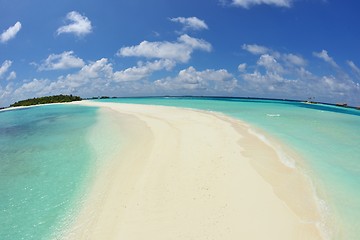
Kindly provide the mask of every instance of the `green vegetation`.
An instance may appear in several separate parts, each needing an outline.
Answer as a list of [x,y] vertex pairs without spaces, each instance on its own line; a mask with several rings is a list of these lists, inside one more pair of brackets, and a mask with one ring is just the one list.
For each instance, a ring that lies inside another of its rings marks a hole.
[[65,95],[55,95],[53,96],[49,96],[36,98],[24,100],[19,101],[9,106],[11,107],[22,106],[26,106],[42,104],[55,103],[62,103],[67,102],[78,101],[82,100],[79,96]]

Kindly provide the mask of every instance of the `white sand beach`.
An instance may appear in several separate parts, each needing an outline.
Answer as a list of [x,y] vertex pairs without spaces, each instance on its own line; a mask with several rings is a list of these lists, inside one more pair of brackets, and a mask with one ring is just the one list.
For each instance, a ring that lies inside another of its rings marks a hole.
[[[158,240],[195,239],[277,239],[321,239],[321,235],[315,224],[320,218],[308,183],[296,171],[281,164],[274,149],[249,132],[249,126],[243,122],[215,113],[170,107],[96,102],[86,101],[77,104],[102,107],[98,128],[104,127],[104,131],[97,131],[93,139],[105,137],[107,132],[125,135],[127,140],[123,148],[106,155],[111,159],[100,168],[93,185],[83,206],[68,233],[64,234],[64,239],[112,239],[131,240],[154,239]],[[101,150],[97,151],[101,158]]]

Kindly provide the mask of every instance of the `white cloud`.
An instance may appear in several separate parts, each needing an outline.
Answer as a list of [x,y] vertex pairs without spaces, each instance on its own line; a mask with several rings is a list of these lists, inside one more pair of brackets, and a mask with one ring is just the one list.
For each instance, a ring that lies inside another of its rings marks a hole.
[[[164,70],[170,70],[176,64],[173,61],[164,59],[157,60],[150,62],[138,62],[137,66],[118,71],[114,71],[112,64],[105,57],[96,61],[83,66],[78,72],[71,74],[61,76],[54,80],[46,79],[34,79],[24,83],[15,90],[15,95],[19,98],[26,98],[36,96],[40,96],[56,94],[78,94],[84,96],[88,96],[92,94],[96,96],[101,93],[108,94],[116,90],[120,90],[128,94],[129,91],[134,91],[143,92],[145,95],[147,89],[144,89],[144,82],[136,83],[141,80],[145,81],[145,79],[155,71]],[[125,86],[129,87],[126,89],[121,89]]]
[[38,69],[39,71],[48,70],[58,70],[62,69],[79,68],[83,67],[85,64],[83,60],[73,55],[75,53],[72,51],[66,51],[60,54],[52,54],[40,65]]
[[118,71],[114,73],[114,77],[113,79],[118,82],[131,81],[135,81],[143,79],[147,77],[153,73],[153,72],[165,69],[170,70],[175,66],[175,62],[167,59],[161,59],[151,62],[146,62],[145,64],[141,62],[138,63],[138,65],[121,71]]
[[[0,106],[6,106],[12,103],[16,101],[13,101],[14,96],[13,92],[14,94],[13,82],[9,82],[3,89],[0,84]],[[18,100],[17,98],[16,100]]]
[[112,64],[108,63],[108,59],[107,58],[103,58],[101,59],[96,61],[82,67],[80,71],[78,73],[72,74],[67,75],[64,79],[71,87],[77,87],[82,86],[87,83],[95,79],[99,80],[110,79],[111,79],[113,75],[113,71]]
[[265,54],[269,52],[271,52],[269,51],[271,50],[266,47],[260,45],[254,44],[243,44],[242,49],[243,49],[255,55],[260,55]]
[[[268,5],[273,5],[279,7],[291,7],[293,0],[231,0],[231,5],[245,8],[249,8],[256,5],[263,5],[261,4]],[[224,2],[223,0],[222,2]]]
[[226,69],[215,70],[211,69],[207,69],[203,71],[198,71],[193,67],[191,66],[188,68],[180,71],[176,77],[172,78],[170,77],[158,80],[157,79],[154,83],[156,86],[166,90],[174,91],[175,90],[184,90],[201,91],[204,93],[226,92],[230,92],[234,90],[237,86],[237,81],[232,74],[228,73]]
[[18,98],[13,100],[17,101],[23,99],[48,95],[50,93],[49,88],[49,86],[51,82],[47,79],[33,79],[32,81],[26,82],[21,85],[21,86],[14,89],[13,94]]
[[7,78],[8,82],[9,81],[16,79],[16,73],[17,72],[13,71],[11,72],[10,72],[9,76]]
[[194,38],[191,37],[186,34],[183,35],[178,38],[178,40],[179,42],[186,45],[191,47],[193,49],[197,49],[201,50],[208,51],[208,52],[212,50],[211,44],[205,41],[205,40]]
[[20,22],[16,22],[15,25],[10,27],[6,30],[0,35],[0,42],[4,43],[10,40],[15,37],[18,32],[20,31],[21,27],[22,26]]
[[[254,44],[250,45],[244,44],[243,49],[255,55],[260,55],[255,64],[245,63],[240,64],[238,69],[241,70],[241,78],[243,81],[240,88],[244,95],[253,96],[253,92],[258,96],[274,98],[307,99],[309,96],[314,97],[319,101],[332,102],[336,101],[353,103],[360,102],[360,84],[356,83],[346,74],[339,68],[340,71],[337,71],[338,76],[317,75],[312,73],[306,69],[307,61],[302,57],[296,54],[290,53],[284,53],[278,52],[266,47]],[[334,66],[338,67],[335,61],[325,51],[313,54]],[[252,68],[256,69],[252,72],[247,70]],[[260,71],[263,67],[266,71]],[[248,65],[253,67],[248,69]]]
[[173,61],[165,59],[156,60],[151,62],[139,62],[136,66],[125,69],[124,70],[114,71],[112,64],[108,60],[107,58],[103,58],[83,66],[78,72],[71,74],[60,76],[56,80],[44,79],[33,79],[32,81],[24,83],[23,85],[19,87],[16,93],[20,96],[42,95],[64,93],[74,93],[78,92],[84,95],[88,95],[91,93],[112,92],[115,88],[119,88],[119,83],[123,84],[129,82],[133,83],[132,86],[136,86],[136,81],[145,80],[150,75],[156,71],[165,70],[170,70],[176,64]]
[[345,102],[349,103],[348,102],[353,100],[357,98],[358,103],[360,100],[359,95],[360,97],[360,87],[358,83],[356,83],[350,79],[344,79],[333,76],[323,76],[316,81],[318,81],[317,85],[311,87],[316,87],[318,92],[323,92],[323,95],[328,96],[328,97],[331,101]]
[[268,70],[271,68],[278,71],[284,71],[282,65],[286,65],[283,67],[290,68],[294,69],[306,66],[307,62],[304,58],[296,54],[290,53],[281,53],[267,47],[255,44],[243,44],[242,49],[254,55],[261,55],[259,60],[257,64],[264,67]]
[[[20,98],[57,94],[76,94],[84,97],[101,95],[116,96],[169,95],[203,95],[246,96],[300,99],[305,100],[309,97],[315,97],[315,101],[334,102],[346,102],[353,105],[360,105],[360,84],[355,82],[347,75],[341,74],[342,70],[336,71],[336,76],[328,75],[317,75],[306,69],[307,60],[296,54],[278,52],[262,46],[267,51],[259,55],[260,50],[255,51],[259,58],[252,62],[242,62],[238,67],[237,79],[225,69],[206,69],[201,71],[192,66],[184,69],[169,77],[157,77],[154,82],[155,72],[159,72],[163,76],[164,71],[172,70],[180,59],[189,59],[193,50],[197,48],[201,40],[184,35],[174,42],[153,42],[149,44],[157,44],[159,49],[150,49],[147,56],[142,49],[132,54],[155,59],[146,61],[140,61],[134,66],[128,68],[115,70],[112,64],[105,58],[85,64],[75,73],[61,76],[55,79],[35,79],[21,83],[17,81],[9,81],[6,90],[0,84],[0,100],[2,105],[6,101],[20,100]],[[178,44],[186,46],[186,50],[190,51],[187,57],[181,58],[175,54],[165,58],[161,51],[165,43],[176,49]],[[5,78],[12,75],[9,70],[12,62],[7,60],[0,67],[2,74]],[[349,66],[355,71],[359,70],[355,63],[348,61]],[[61,62],[60,60],[48,61],[54,63]],[[68,55],[73,56],[73,52]]]
[[[324,51],[317,54],[320,58],[334,66],[338,67],[339,71],[337,71],[338,76],[326,75],[315,75],[305,68],[307,61],[300,56],[290,53],[280,53],[269,49],[268,53],[261,55],[257,61],[253,72],[243,71],[240,78],[244,81],[241,88],[245,94],[250,96],[254,93],[258,96],[274,98],[305,99],[309,97],[315,97],[316,101],[331,102],[345,102],[358,105],[360,102],[360,84],[355,82],[345,73],[340,68],[332,58]],[[260,68],[264,67],[266,71],[261,73]],[[349,62],[347,63],[351,66],[354,66]],[[273,56],[275,52],[277,57]]]
[[283,92],[283,94],[285,93],[284,88],[288,89],[287,85],[291,84],[291,81],[286,79],[281,76],[277,74],[266,72],[268,73],[262,74],[257,71],[252,72],[254,73],[246,73],[242,75],[242,78],[246,81],[247,85],[244,87],[246,88],[248,92],[255,92],[265,97],[271,96],[275,92],[279,93]]
[[88,94],[90,92],[101,92],[102,89],[106,89],[109,90],[108,83],[112,79],[113,75],[113,70],[111,65],[105,57],[99,60],[88,64],[81,68],[77,73],[61,76],[54,80],[48,79],[34,79],[30,81],[24,83],[18,87],[14,90],[14,94],[18,99],[13,100],[17,100],[37,96],[41,96],[57,94],[75,94],[79,93],[83,96]]
[[106,88],[108,89],[106,85],[108,81],[112,76],[112,67],[108,60],[104,58],[99,60],[88,64],[81,68],[77,73],[61,76],[54,80],[48,79],[34,79],[31,81],[24,84],[16,91],[16,95],[25,97],[38,96],[50,95],[57,94],[78,94],[83,96],[90,92],[100,92],[101,88]]
[[0,78],[4,77],[3,76],[8,70],[11,66],[12,65],[12,61],[8,60],[5,60],[1,66],[0,67]]
[[[240,76],[245,81],[242,88],[249,96],[257,96],[273,98],[305,99],[310,96],[315,96],[320,97],[319,93],[314,93],[319,89],[315,89],[310,86],[315,83],[313,83],[307,79],[306,80],[298,78],[289,78],[281,74],[271,72],[267,72],[263,74],[256,70],[253,72],[245,73]],[[310,79],[313,81],[315,79]]]
[[329,56],[327,51],[325,50],[320,51],[322,52],[313,52],[313,54],[314,56],[319,58],[323,60],[331,65],[336,68],[340,68],[339,67],[335,61],[334,61],[332,57]]
[[88,34],[92,32],[92,28],[91,21],[86,17],[75,11],[74,11],[67,13],[66,20],[67,20],[71,22],[70,24],[62,26],[56,30],[58,35],[65,33],[72,33],[78,36],[83,36]]
[[199,30],[208,29],[208,27],[206,23],[202,20],[197,18],[198,17],[191,17],[187,18],[183,17],[179,17],[175,18],[171,18],[169,19],[173,22],[177,22],[183,24],[183,30],[185,31],[189,29],[192,30]]
[[243,64],[239,64],[238,69],[239,72],[245,72],[247,67],[247,64],[245,63],[241,63]]
[[360,77],[360,68],[356,66],[356,64],[352,61],[347,61],[347,63],[351,68],[355,74],[359,77]]
[[176,42],[170,42],[166,41],[160,42],[154,42],[142,41],[139,45],[127,47],[123,47],[118,51],[117,55],[120,56],[127,57],[131,56],[151,58],[166,59],[172,60],[178,62],[188,62],[194,50],[201,50],[209,52],[212,49],[211,44],[201,39],[193,38],[185,34],[179,37]]
[[300,56],[293,54],[289,53],[291,54],[284,54],[283,56],[285,61],[287,61],[292,64],[294,65],[301,66],[305,66],[306,64],[306,60]]
[[262,66],[269,72],[277,73],[281,73],[285,71],[284,70],[282,66],[277,61],[274,57],[268,54],[264,54],[263,56],[262,54],[257,62],[257,65]]

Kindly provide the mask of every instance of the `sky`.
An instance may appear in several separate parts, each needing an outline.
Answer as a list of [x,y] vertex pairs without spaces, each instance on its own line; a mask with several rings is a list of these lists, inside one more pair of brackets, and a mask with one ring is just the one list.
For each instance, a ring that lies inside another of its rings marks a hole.
[[360,8],[360,1],[354,0],[167,0],[34,0],[30,1],[16,0],[0,0],[0,106],[4,107],[16,101],[29,98],[59,94],[71,94],[83,97],[104,96],[116,97],[181,95],[252,97],[307,100],[334,103],[347,103],[354,106],[360,106]]

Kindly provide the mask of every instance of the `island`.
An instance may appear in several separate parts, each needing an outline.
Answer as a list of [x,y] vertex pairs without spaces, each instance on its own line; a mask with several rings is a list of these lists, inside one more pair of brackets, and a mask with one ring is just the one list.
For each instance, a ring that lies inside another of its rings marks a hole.
[[60,103],[77,101],[81,101],[83,99],[82,98],[78,96],[68,95],[64,95],[60,94],[60,95],[47,96],[23,100],[16,102],[15,103],[10,105],[10,107],[27,106],[43,104],[56,103]]

